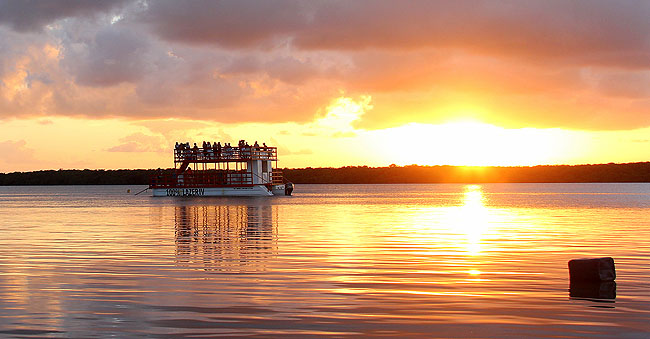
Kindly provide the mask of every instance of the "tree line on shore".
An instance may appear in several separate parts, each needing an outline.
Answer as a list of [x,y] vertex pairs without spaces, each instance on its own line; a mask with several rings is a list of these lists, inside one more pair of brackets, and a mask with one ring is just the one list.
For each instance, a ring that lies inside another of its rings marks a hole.
[[586,182],[650,182],[650,161],[640,163],[614,164],[580,165],[552,165],[525,167],[485,167],[463,166],[424,166],[412,165],[408,166],[370,167],[315,168],[293,169],[284,169],[284,176],[295,183],[316,183],[323,184],[346,183],[378,184],[383,183],[527,183]]
[[[395,183],[523,183],[600,182],[650,182],[650,162],[639,162],[641,163],[581,165],[550,165],[526,167],[477,167],[455,166],[421,166],[417,165],[380,167],[352,166],[337,168],[311,168],[283,169],[283,174],[288,181],[298,184],[384,184]],[[116,170],[85,170],[47,170],[27,172],[0,173],[0,186],[26,185],[146,185],[157,170],[152,169]],[[172,172],[174,169],[166,169],[165,172]]]

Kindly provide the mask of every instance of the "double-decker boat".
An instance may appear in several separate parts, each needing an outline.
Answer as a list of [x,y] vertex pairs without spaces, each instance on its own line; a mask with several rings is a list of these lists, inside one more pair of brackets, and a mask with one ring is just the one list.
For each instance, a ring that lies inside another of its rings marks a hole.
[[189,143],[176,144],[174,152],[174,170],[160,170],[152,177],[149,187],[153,192],[153,196],[258,196],[291,195],[293,184],[285,181],[281,171],[277,169],[277,147],[260,146],[256,143],[251,147],[242,140],[237,147],[219,143],[213,145],[204,142],[202,147],[196,146],[190,147]]

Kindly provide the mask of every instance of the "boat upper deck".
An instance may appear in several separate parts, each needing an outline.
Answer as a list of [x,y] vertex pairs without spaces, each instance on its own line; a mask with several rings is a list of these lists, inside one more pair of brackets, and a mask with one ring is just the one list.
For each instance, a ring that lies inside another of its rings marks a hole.
[[205,163],[228,162],[247,162],[253,160],[266,160],[277,161],[277,147],[259,146],[243,146],[239,147],[225,146],[223,147],[210,147],[176,148],[174,151],[174,159],[175,163],[182,163],[188,161],[192,163]]

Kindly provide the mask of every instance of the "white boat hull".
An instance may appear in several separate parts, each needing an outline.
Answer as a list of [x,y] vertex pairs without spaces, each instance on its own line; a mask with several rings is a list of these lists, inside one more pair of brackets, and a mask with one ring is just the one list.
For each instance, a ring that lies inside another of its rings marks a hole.
[[[183,197],[198,196],[204,196],[208,197],[213,196],[273,196],[276,191],[275,186],[280,186],[278,185],[274,185],[273,190],[268,190],[266,186],[262,185],[252,185],[254,186],[238,187],[216,187],[194,188],[156,188],[152,189],[154,197],[169,196]],[[281,195],[284,195],[284,184],[283,186]]]
[[273,195],[285,195],[285,184],[277,184],[272,186],[272,191]]

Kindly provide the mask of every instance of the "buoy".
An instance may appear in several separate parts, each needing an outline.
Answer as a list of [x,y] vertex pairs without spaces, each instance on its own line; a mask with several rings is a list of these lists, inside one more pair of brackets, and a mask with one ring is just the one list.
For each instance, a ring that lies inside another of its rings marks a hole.
[[127,189],[127,193],[130,193],[132,191],[129,189]]
[[614,281],[616,277],[614,260],[610,257],[604,257],[600,258],[591,258],[573,259],[568,262],[569,274],[571,283],[578,282],[597,282]]

